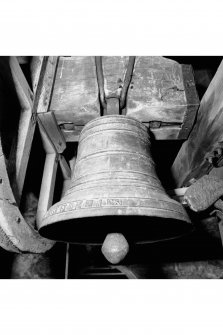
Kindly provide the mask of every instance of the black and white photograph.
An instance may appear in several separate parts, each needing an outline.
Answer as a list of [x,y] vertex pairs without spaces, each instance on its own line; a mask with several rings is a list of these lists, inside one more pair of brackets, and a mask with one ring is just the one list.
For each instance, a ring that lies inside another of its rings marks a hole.
[[40,279],[63,279],[216,279],[223,278],[222,244],[223,238],[223,201],[223,172],[222,168],[223,150],[222,124],[223,120],[221,94],[223,71],[222,57],[206,56],[50,56],[1,56],[1,194],[0,249],[2,262],[8,265],[1,272],[1,278]]
[[219,333],[222,327],[221,314],[223,267],[223,49],[221,39],[222,10],[219,1],[204,2],[188,0],[186,4],[176,0],[151,2],[143,0],[133,1],[48,1],[29,2],[8,0],[1,8],[0,77],[0,263],[1,331],[2,335],[15,334],[129,335],[198,334],[206,335]]

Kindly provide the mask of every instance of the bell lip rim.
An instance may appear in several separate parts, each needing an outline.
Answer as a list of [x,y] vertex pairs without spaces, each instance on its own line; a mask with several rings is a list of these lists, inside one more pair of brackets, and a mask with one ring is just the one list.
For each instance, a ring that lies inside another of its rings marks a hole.
[[110,118],[114,118],[127,119],[135,121],[144,131],[148,132],[149,128],[140,121],[132,116],[126,115],[113,114],[109,115],[105,115],[99,116],[87,122],[83,128],[80,133],[80,137],[85,130],[86,132],[85,128],[93,123],[102,119]]
[[[169,237],[165,238],[150,240],[146,240],[135,241],[131,242],[131,244],[138,245],[150,245],[152,244],[165,242],[169,241],[174,240],[188,236],[194,232],[195,231],[195,227],[193,223],[191,222],[186,222],[190,224],[186,226],[189,228],[183,232],[174,235]],[[55,242],[63,242],[72,244],[77,245],[87,245],[98,246],[102,246],[104,241],[100,242],[81,242],[67,241],[63,239],[50,239],[49,236],[45,236],[41,234],[41,230],[54,224],[55,223],[51,223],[47,225],[38,229],[39,233],[43,238],[46,238]],[[127,237],[126,237],[124,233],[122,233],[125,238],[129,242]],[[114,233],[116,232],[109,232],[106,234]]]
[[[178,222],[184,225],[184,228],[173,234],[170,234],[167,238],[153,239],[149,240],[149,239],[142,240],[138,240],[134,241],[134,244],[139,245],[152,244],[172,240],[189,235],[195,230],[195,226],[188,216],[183,219],[177,218],[174,219],[170,217],[150,216],[145,215],[138,214],[140,215],[136,215],[128,214],[130,215],[107,214],[102,215],[97,215],[94,217],[119,217],[117,216],[126,217],[130,217],[134,216],[139,217],[152,218],[161,219],[163,223],[165,219],[172,221],[173,220]],[[60,239],[56,234],[56,238],[52,239],[48,233],[45,236],[44,232],[48,231],[49,232],[52,227],[63,222],[81,219],[86,219],[92,216],[82,216],[80,217],[63,219],[63,220],[47,222],[44,223],[44,219],[42,220],[40,226],[39,224],[38,230],[39,234],[43,237],[55,241],[69,243],[79,245],[84,245],[88,244],[95,245],[102,245],[104,242],[99,242],[83,241],[79,240],[75,241],[63,239]],[[128,239],[122,231],[124,236]]]

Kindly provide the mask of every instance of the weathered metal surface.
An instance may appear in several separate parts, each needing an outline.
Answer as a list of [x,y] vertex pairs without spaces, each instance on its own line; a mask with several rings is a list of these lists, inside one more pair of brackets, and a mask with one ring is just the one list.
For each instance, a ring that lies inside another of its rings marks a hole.
[[[149,242],[176,237],[189,231],[192,227],[186,212],[181,205],[167,196],[155,173],[155,167],[150,152],[150,143],[148,129],[140,122],[130,117],[112,115],[98,118],[88,123],[84,128],[80,137],[77,158],[73,175],[73,179],[69,188],[60,202],[53,205],[39,224],[39,230],[42,235],[52,239],[78,243],[102,243],[108,233],[120,232],[126,237],[140,243]],[[141,216],[136,228],[128,219],[133,216]]]
[[104,241],[101,249],[102,253],[109,262],[113,264],[117,264],[124,259],[127,254],[129,250],[129,245],[127,241],[123,235],[119,233],[112,233],[107,235]]

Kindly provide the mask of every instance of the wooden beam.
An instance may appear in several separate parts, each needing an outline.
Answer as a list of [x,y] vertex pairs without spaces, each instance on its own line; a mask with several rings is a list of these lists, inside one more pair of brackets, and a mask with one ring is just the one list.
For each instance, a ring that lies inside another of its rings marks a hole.
[[105,79],[104,84],[105,96],[108,97],[116,96],[120,96],[121,90],[123,86],[124,79],[126,70],[127,70],[128,61],[129,57],[123,56],[104,56],[102,59],[102,64],[104,77]]
[[38,232],[31,226],[27,224],[20,212],[14,197],[10,184],[7,172],[5,158],[2,150],[1,141],[1,136],[0,138],[0,246],[6,250],[19,253],[20,252],[43,253],[50,249],[54,244],[54,242],[44,238],[40,236]]
[[[165,139],[173,140],[177,140],[182,127],[178,126],[170,126],[162,127],[162,126],[159,128],[150,128],[150,130],[153,134],[155,139],[158,140],[167,140]],[[78,142],[80,134],[84,126],[75,126],[74,129],[69,129],[71,130],[65,129],[61,129],[62,132],[66,142]],[[149,127],[149,123],[143,123],[148,127]]]
[[[12,186],[17,203],[19,204],[23,188],[29,157],[33,138],[35,127],[35,122],[33,122],[32,118],[33,98],[33,94],[22,71],[20,66],[16,57],[9,57],[9,63],[18,98],[21,106],[21,110],[18,129],[17,142],[13,144],[12,150],[16,152],[14,153],[11,151],[10,157],[15,157],[15,162],[13,163],[15,172],[14,177],[12,181]],[[11,160],[9,164],[12,164]]]
[[172,167],[172,171],[177,187],[180,187],[189,185],[189,181],[194,178],[197,179],[209,172],[213,165],[206,159],[208,155],[212,155],[214,150],[218,147],[222,146],[223,136],[223,132],[222,128],[223,122],[223,60],[218,69],[201,101],[195,125],[187,141],[182,146],[176,158]]
[[[54,151],[61,153],[65,150],[66,146],[66,143],[63,135],[58,125],[55,117],[53,112],[48,112],[46,113],[38,113],[38,121],[41,127],[41,131],[45,132],[47,135],[49,140],[52,144],[54,148]],[[44,136],[42,140],[45,140]],[[49,152],[49,150],[46,151]]]
[[177,123],[182,124],[184,120],[187,109],[188,102],[187,101],[185,85],[182,67],[179,63],[170,59],[162,57],[147,57],[136,57],[132,80],[129,89],[126,110],[128,115],[136,118],[143,122],[157,121],[169,123]]
[[46,131],[46,130],[43,125],[40,119],[38,117],[38,123],[41,136],[43,147],[47,155],[48,154],[52,154],[57,152],[55,147],[49,136]]
[[52,204],[54,191],[58,161],[58,155],[55,153],[51,154],[47,154],[46,157],[43,175],[42,179],[41,188],[40,192],[36,218],[37,226],[38,227],[43,217]]
[[57,121],[68,121],[73,122],[77,125],[82,125],[100,115],[100,106],[98,96],[98,88],[94,57],[89,56],[81,57],[60,57],[56,75],[54,88],[49,110],[54,112],[56,117]]
[[63,155],[59,155],[59,161],[63,176],[64,179],[66,180],[70,180],[71,178],[71,171],[70,167],[65,159]]
[[36,107],[36,113],[42,139],[44,148],[47,153],[61,153],[65,149],[66,145],[63,135],[58,126],[53,112],[48,112],[51,97],[53,89],[56,72],[58,60],[59,57],[44,57],[42,64],[42,68],[45,70],[41,72],[39,79],[40,84],[41,82],[41,90],[38,97],[38,103]]
[[68,142],[78,142],[79,140],[80,132],[81,132],[80,128],[76,130],[67,130],[63,129],[62,132],[64,137],[67,143]]
[[23,73],[16,57],[14,56],[9,58],[9,63],[11,70],[12,75],[16,89],[18,96],[22,109],[29,110],[32,108],[33,102],[33,93]]
[[39,97],[39,102],[38,109],[37,113],[44,113],[48,112],[49,105],[51,100],[52,88],[54,85],[54,83],[59,57],[58,57],[51,56],[46,58],[47,62],[45,66],[46,66],[43,77],[42,78],[43,83],[41,93]]
[[33,56],[31,60],[30,66],[30,70],[32,85],[32,89],[35,94],[38,84],[42,67],[44,60],[45,62],[47,57],[39,56]]
[[179,136],[180,130],[181,132],[181,127],[177,126],[166,126],[168,127],[163,127],[151,129],[150,130],[153,134],[155,139],[158,140],[177,140]]
[[192,129],[196,116],[199,105],[200,104],[198,95],[196,89],[195,83],[192,66],[183,64],[181,65],[182,69],[184,87],[187,103],[187,107],[186,111],[184,115],[184,119],[178,137],[179,140],[187,139]]
[[34,134],[35,128],[35,123],[32,118],[31,110],[26,110],[21,112],[18,131],[18,137],[16,149],[15,175],[14,179],[12,183],[13,185],[13,190],[15,191],[15,195],[17,203],[19,204],[22,193],[24,183],[28,164]]
[[[43,103],[44,98],[46,101],[46,91],[50,96],[51,92],[50,84],[54,82],[49,78],[49,73],[53,73],[53,64],[54,66],[54,72],[56,68],[56,60],[52,57],[44,57],[41,63],[41,70],[40,67],[40,63],[38,70],[39,74],[35,73],[35,80],[38,81],[38,86],[35,82],[35,95],[33,101],[33,94],[20,67],[20,66],[16,57],[10,57],[10,65],[13,78],[18,96],[21,106],[21,113],[19,122],[17,143],[14,147],[15,152],[15,175],[12,184],[13,190],[17,203],[19,204],[22,193],[27,167],[31,149],[36,123],[35,115],[40,112],[42,113],[47,111],[48,105]],[[46,147],[49,148],[46,152],[54,152],[58,150],[57,143],[54,139],[49,139],[49,135],[45,135],[48,129],[45,130],[44,125],[41,130],[46,141],[48,140]],[[59,148],[63,151],[65,141],[63,139],[62,144]],[[54,127],[57,131],[58,128],[54,118],[53,123]],[[50,119],[50,115],[46,120]],[[55,145],[50,143],[55,142]],[[43,98],[43,92],[45,93]],[[11,156],[14,156],[13,152]]]

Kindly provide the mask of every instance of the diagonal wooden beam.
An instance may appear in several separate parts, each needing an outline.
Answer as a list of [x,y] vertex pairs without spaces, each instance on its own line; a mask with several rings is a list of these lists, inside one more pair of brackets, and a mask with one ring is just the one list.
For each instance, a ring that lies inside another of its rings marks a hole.
[[13,79],[18,97],[21,106],[21,110],[18,129],[18,134],[13,144],[10,156],[15,158],[14,177],[12,181],[12,186],[15,197],[18,204],[19,204],[22,192],[29,158],[35,129],[35,123],[32,119],[33,101],[33,93],[23,73],[16,57],[9,57],[9,63]]
[[34,96],[32,91],[25,77],[17,59],[15,56],[13,56],[9,58],[9,63],[11,70],[12,75],[16,89],[21,106],[22,109],[26,109],[28,110],[32,109]]
[[55,118],[52,112],[48,114],[48,110],[56,72],[58,57],[46,57],[38,58],[38,62],[32,68],[34,72],[32,77],[34,90],[35,95],[32,92],[23,73],[16,57],[10,57],[10,65],[13,78],[18,96],[21,106],[21,113],[19,122],[18,137],[13,149],[16,152],[10,156],[15,156],[15,172],[12,184],[14,194],[19,204],[22,192],[29,158],[37,119],[39,124],[45,150],[49,153],[59,152],[60,153],[65,149],[66,145],[63,135],[58,126]]
[[172,169],[173,176],[177,187],[187,186],[190,184],[190,180],[199,178],[210,171],[213,167],[210,157],[211,158],[214,152],[222,149],[223,139],[223,60],[205,93],[201,101],[195,125],[187,141],[182,146],[173,164]]
[[65,150],[66,146],[66,142],[61,130],[60,130],[53,112],[49,112],[45,113],[39,113],[37,117],[38,119],[38,123],[40,127],[40,131],[42,136],[43,144],[46,152],[49,153],[58,152],[56,153],[61,153]]
[[49,208],[52,204],[54,191],[56,176],[58,164],[59,156],[55,153],[50,153],[46,155],[46,157],[44,169],[41,186],[37,211],[36,221],[38,227],[43,217]]

